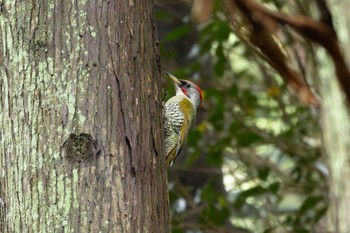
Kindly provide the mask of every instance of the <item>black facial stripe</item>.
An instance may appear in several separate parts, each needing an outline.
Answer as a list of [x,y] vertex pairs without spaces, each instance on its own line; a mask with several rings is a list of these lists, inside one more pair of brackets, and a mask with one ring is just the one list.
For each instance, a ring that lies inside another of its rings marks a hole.
[[181,85],[182,86],[184,86],[188,83],[186,81],[182,80],[180,81]]
[[191,83],[185,80],[180,80],[179,88],[180,86],[182,88],[183,87],[187,89],[191,88]]

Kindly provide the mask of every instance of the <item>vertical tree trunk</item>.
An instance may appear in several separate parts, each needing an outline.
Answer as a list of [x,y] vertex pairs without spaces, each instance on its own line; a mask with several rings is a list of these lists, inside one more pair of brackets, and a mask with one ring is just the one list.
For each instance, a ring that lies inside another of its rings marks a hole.
[[132,0],[89,1],[67,0],[5,1],[0,5],[0,197],[5,204],[0,209],[0,232],[169,232],[169,218],[167,198],[166,171],[162,147],[159,60],[153,18],[153,0],[136,1]]
[[330,193],[329,195],[330,201],[328,213],[328,232],[350,232],[350,224],[349,220],[350,214],[350,187],[348,184],[350,177],[349,154],[350,143],[349,139],[350,129],[350,119],[345,102],[345,99],[341,92],[340,88],[336,79],[330,75],[329,78],[323,80],[322,84],[323,100],[322,116],[324,148],[326,153],[330,170],[329,185]]
[[[330,172],[329,186],[330,190],[330,202],[328,214],[328,232],[350,232],[350,186],[348,183],[350,179],[350,165],[349,161],[350,151],[350,142],[349,138],[350,132],[350,125],[349,104],[347,104],[337,81],[334,77],[334,72],[330,71],[328,75],[326,74],[322,82],[323,109],[322,114],[323,132],[324,144],[329,164]],[[342,43],[344,54],[348,61],[347,63],[350,64],[350,42],[349,38],[350,28],[348,22],[350,22],[350,17],[347,10],[350,5],[348,0],[343,0],[336,3],[335,5],[333,1],[328,1],[328,5],[332,7],[334,19],[336,23],[339,37]]]

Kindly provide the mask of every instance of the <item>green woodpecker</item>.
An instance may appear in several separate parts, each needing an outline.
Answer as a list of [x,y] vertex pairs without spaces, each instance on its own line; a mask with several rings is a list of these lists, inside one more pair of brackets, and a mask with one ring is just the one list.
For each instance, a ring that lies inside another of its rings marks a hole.
[[201,105],[202,101],[202,92],[200,88],[195,84],[189,81],[185,80],[179,80],[174,76],[167,72],[165,72],[166,74],[171,80],[174,86],[176,93],[176,95],[171,98],[165,103],[164,110],[164,126],[165,148],[166,162],[168,166],[172,165],[179,154],[183,146],[186,137],[190,129],[195,121],[197,111]]

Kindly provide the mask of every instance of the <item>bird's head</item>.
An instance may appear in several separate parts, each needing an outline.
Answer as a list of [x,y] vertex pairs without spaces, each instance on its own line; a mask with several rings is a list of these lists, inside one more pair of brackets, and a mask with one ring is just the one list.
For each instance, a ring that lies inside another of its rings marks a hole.
[[202,92],[198,85],[195,84],[187,80],[179,80],[174,76],[171,74],[167,72],[164,73],[171,79],[171,80],[173,84],[176,91],[176,95],[184,95],[189,98],[193,105],[198,109],[201,107],[202,101]]

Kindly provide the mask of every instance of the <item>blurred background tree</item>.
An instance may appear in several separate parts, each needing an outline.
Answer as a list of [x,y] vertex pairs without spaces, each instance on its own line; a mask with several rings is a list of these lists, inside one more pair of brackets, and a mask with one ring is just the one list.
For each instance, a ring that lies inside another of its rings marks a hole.
[[[347,198],[350,194],[345,181],[350,178],[349,163],[347,159],[349,126],[346,102],[349,98],[350,80],[345,56],[350,54],[349,37],[350,18],[346,12],[347,1],[327,2],[320,0],[269,0],[255,1],[225,0],[221,1],[207,0],[183,1],[156,0],[156,11],[163,69],[182,79],[188,79],[198,84],[204,91],[204,104],[197,117],[197,124],[188,136],[187,145],[176,162],[169,170],[169,183],[173,233],[214,232],[350,232],[350,227],[346,219],[350,217],[350,204]],[[168,97],[174,94],[173,86],[164,78],[164,86],[168,92]],[[338,37],[346,49],[338,46]]]

